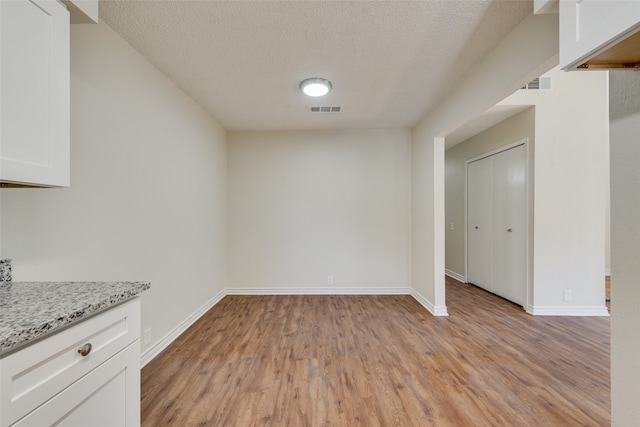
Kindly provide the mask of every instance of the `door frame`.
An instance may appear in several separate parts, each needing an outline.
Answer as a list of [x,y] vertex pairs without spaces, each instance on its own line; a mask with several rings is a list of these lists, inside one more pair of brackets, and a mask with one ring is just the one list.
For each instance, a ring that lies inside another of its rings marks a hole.
[[532,249],[530,245],[533,229],[530,212],[530,201],[533,195],[530,183],[530,151],[529,136],[522,139],[469,159],[465,161],[464,202],[464,237],[465,257],[464,261],[465,269],[465,283],[468,283],[468,260],[469,256],[468,251],[468,168],[469,164],[514,148],[523,145],[525,146],[526,159],[525,164],[525,213],[526,218],[525,253],[526,260],[525,265],[525,273],[526,291],[525,302],[523,307],[527,312],[531,302],[532,282],[530,274],[532,270],[532,266],[533,260],[531,259]]

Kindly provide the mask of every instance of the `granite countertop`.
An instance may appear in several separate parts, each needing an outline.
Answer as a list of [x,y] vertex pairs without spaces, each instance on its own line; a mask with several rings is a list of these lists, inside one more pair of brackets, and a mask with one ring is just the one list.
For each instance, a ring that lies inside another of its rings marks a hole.
[[150,282],[11,282],[0,286],[0,357],[12,350],[25,345],[31,341],[71,324],[133,297],[150,288]]

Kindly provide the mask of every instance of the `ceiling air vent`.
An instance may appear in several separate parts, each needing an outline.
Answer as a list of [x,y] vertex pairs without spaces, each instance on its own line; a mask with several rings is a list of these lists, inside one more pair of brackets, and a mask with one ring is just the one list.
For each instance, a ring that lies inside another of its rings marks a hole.
[[551,76],[542,76],[533,80],[529,83],[520,89],[527,90],[551,90]]
[[338,113],[342,110],[340,106],[309,106],[309,111],[313,113]]

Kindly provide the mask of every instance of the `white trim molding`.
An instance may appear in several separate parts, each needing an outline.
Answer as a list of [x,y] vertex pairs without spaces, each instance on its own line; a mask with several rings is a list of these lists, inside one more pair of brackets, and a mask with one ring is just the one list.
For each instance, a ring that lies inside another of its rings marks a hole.
[[317,288],[241,288],[225,289],[226,295],[411,295],[411,289],[403,287],[396,288],[390,287],[370,288],[348,287],[319,287]]
[[605,276],[611,276],[611,270],[609,269],[605,269]]
[[415,299],[426,309],[434,316],[448,316],[447,306],[435,306],[414,289],[411,289],[411,295]]
[[450,277],[463,283],[467,283],[467,281],[466,277],[460,274],[448,269],[445,269],[445,274]]
[[218,303],[226,294],[226,290],[223,290],[213,297],[167,334],[154,345],[141,354],[141,358],[140,367],[141,369],[167,347],[210,309]]
[[530,314],[538,316],[595,316],[606,317],[610,316],[609,312],[606,306],[577,306],[573,307],[557,306],[533,306],[527,305],[526,311]]

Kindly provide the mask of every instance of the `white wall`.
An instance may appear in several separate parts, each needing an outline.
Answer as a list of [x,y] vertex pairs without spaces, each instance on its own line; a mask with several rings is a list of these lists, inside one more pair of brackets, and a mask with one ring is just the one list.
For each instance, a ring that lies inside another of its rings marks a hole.
[[[611,218],[610,209],[611,205],[610,188],[610,138],[607,138],[606,144],[605,165],[605,257],[604,261],[605,265],[605,275],[610,276],[611,268]],[[610,135],[609,122],[607,122],[607,134]]]
[[[606,71],[575,72],[568,73],[555,69],[545,74],[552,77],[552,91],[519,91],[506,99],[499,105],[535,105],[534,213],[533,294],[527,309],[534,314],[573,315],[607,315],[604,298],[606,203],[606,159],[608,147],[608,75]],[[572,301],[563,302],[563,290],[572,290]]]
[[108,27],[104,25],[72,25],[71,42],[71,189],[1,189],[2,257],[13,257],[14,280],[62,281],[67,280],[143,280],[152,282],[152,288],[142,295],[142,329],[151,327],[154,342],[169,332],[225,287],[226,222],[226,133],[216,122]]
[[557,65],[558,39],[557,15],[538,15],[527,18],[468,74],[458,84],[442,101],[436,109],[425,116],[412,130],[412,217],[413,221],[412,242],[412,288],[422,297],[423,303],[436,314],[446,315],[444,280],[444,229],[445,225],[444,210],[444,137],[474,116],[481,113],[529,81]]
[[639,338],[640,322],[640,287],[637,282],[640,275],[640,166],[640,76],[634,71],[610,71],[611,102],[610,144],[611,154],[611,278],[612,308],[611,331],[612,407],[612,426],[627,426],[636,425],[640,416],[640,342]]
[[[447,271],[466,278],[465,249],[466,171],[466,161],[497,149],[527,138],[530,163],[528,168],[532,171],[535,142],[535,113],[534,108],[530,108],[445,151],[445,183],[446,249],[445,266]],[[529,176],[529,186],[532,190],[532,176]],[[454,230],[450,229],[450,223],[454,223]]]
[[[406,130],[349,130],[351,131],[229,132],[228,139],[228,230],[229,287],[238,290],[257,290],[275,292],[284,289],[300,292],[347,292],[352,288],[382,291],[391,288],[410,289],[410,253],[411,223],[410,200],[411,174],[410,132]],[[328,276],[334,276],[334,286],[327,286]]]

